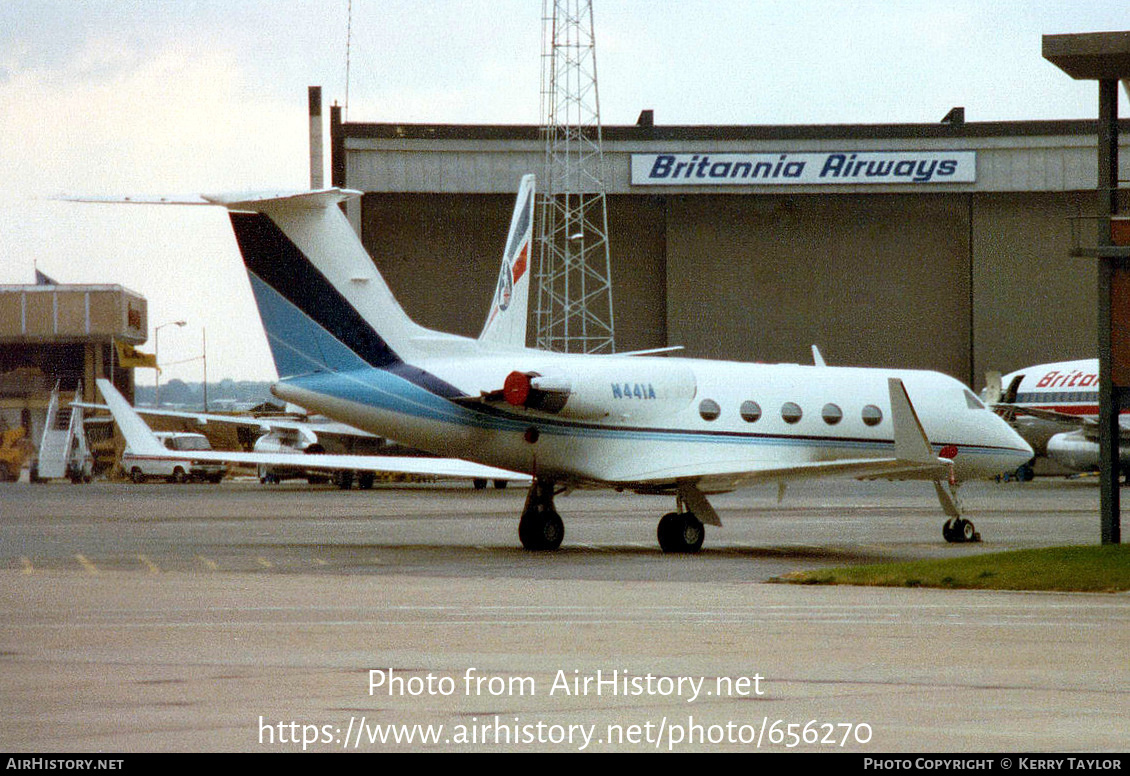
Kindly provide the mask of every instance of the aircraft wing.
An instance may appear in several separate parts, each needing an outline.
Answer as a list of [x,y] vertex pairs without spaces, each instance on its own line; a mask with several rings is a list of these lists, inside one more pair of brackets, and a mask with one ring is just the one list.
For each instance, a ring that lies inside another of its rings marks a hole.
[[[1013,416],[1028,416],[1041,420],[1059,423],[1081,431],[1086,438],[1096,440],[1099,434],[1098,417],[1093,415],[1087,416],[1061,412],[1053,410],[1006,404],[997,404],[992,407],[998,414],[1002,414],[997,408],[1001,408]],[[1130,416],[1121,413],[1120,417],[1121,439],[1130,439]],[[1008,415],[1001,415],[1008,419]]]
[[408,456],[374,456],[331,454],[277,453],[252,453],[237,451],[175,451],[166,449],[157,439],[138,414],[108,380],[99,378],[97,384],[128,444],[136,456],[159,459],[206,461],[275,466],[289,466],[306,469],[347,470],[516,481],[530,481],[529,475],[456,459]]
[[[291,430],[304,434],[309,431],[318,434],[372,438],[377,438],[375,434],[335,421],[304,421],[293,418],[273,416],[232,415],[174,410],[168,410],[140,407],[132,410],[142,416],[177,418],[193,421],[202,426],[212,422],[257,428],[264,433],[274,430]],[[72,402],[71,406],[94,410],[111,410],[108,405],[79,402]]]
[[764,482],[778,482],[825,477],[853,477],[858,479],[931,480],[948,479],[950,472],[950,460],[933,457],[932,461],[920,462],[891,457],[886,458],[857,459],[777,465],[751,466],[749,461],[718,462],[705,469],[700,465],[679,466],[645,472],[631,478],[631,486],[644,490],[678,481],[694,481],[702,492],[727,491]]
[[146,452],[143,457],[175,460],[210,461],[223,463],[288,467],[331,471],[344,470],[476,479],[491,479],[527,482],[532,478],[528,475],[457,459],[422,456],[403,456],[242,452],[238,451],[181,451]]
[[1019,415],[1026,415],[1043,420],[1057,422],[1078,427],[1096,426],[1096,420],[1091,417],[1061,412],[1054,410],[1044,409],[1005,403],[997,403],[992,405],[992,410],[1006,419]]

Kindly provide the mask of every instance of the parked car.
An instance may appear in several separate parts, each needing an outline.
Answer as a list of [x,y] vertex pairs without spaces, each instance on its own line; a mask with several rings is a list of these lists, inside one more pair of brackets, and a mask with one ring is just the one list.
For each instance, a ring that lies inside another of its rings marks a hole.
[[183,432],[155,432],[155,436],[168,449],[188,454],[182,459],[157,459],[135,454],[128,445],[123,453],[121,461],[123,469],[134,482],[143,482],[151,478],[161,478],[171,482],[185,482],[191,480],[196,480],[219,483],[227,473],[228,467],[223,463],[195,461],[191,458],[191,451],[208,451],[212,449],[208,440],[203,434]]

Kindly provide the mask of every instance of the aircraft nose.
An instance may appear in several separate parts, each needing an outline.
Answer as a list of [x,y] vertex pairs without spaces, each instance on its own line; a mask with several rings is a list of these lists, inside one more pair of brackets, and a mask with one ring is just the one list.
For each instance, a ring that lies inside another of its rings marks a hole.
[[1023,439],[1015,429],[1000,417],[995,417],[1002,436],[1001,446],[1006,449],[1006,453],[1010,461],[1014,461],[1017,467],[1034,457],[1034,451],[1027,441]]

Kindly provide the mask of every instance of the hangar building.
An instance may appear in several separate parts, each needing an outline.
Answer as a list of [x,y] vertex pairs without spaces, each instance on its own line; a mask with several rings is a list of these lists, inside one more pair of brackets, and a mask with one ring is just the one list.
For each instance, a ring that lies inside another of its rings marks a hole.
[[[689,356],[757,361],[810,363],[810,345],[818,344],[829,364],[936,368],[980,388],[987,370],[1009,371],[1028,364],[1096,355],[1096,269],[1092,260],[1068,257],[1078,241],[1095,241],[1097,122],[1088,120],[967,123],[957,107],[939,124],[791,126],[660,126],[644,110],[637,125],[603,128],[617,349],[622,351],[682,344]],[[433,125],[343,122],[335,105],[329,117],[333,184],[366,192],[348,211],[367,248],[411,316],[425,326],[477,336],[493,292],[513,198],[521,174],[542,171],[545,149],[537,126]]]

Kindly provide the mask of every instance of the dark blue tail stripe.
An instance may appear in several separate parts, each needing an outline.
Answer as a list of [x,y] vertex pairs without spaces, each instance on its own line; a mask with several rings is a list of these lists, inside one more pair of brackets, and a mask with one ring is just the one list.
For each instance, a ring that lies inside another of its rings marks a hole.
[[231,212],[230,217],[239,248],[248,270],[369,364],[378,368],[387,369],[403,364],[402,360],[328,280],[265,214]]

